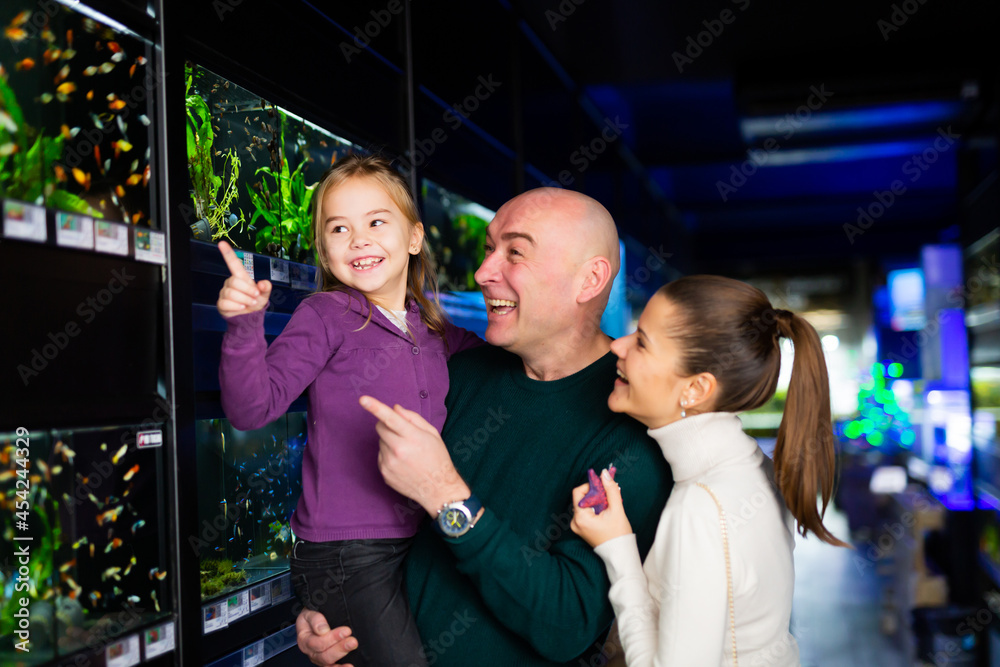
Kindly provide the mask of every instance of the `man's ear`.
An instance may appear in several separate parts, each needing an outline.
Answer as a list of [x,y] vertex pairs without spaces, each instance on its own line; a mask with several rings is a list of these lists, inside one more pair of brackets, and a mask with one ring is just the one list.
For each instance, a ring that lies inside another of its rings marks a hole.
[[577,303],[584,303],[597,297],[602,293],[612,277],[611,265],[607,259],[601,256],[597,256],[587,260],[581,268],[579,274],[582,278],[577,294]]
[[712,373],[704,372],[696,375],[689,379],[688,384],[681,396],[685,399],[688,412],[702,413],[711,411],[713,406],[716,393],[718,387],[716,378]]

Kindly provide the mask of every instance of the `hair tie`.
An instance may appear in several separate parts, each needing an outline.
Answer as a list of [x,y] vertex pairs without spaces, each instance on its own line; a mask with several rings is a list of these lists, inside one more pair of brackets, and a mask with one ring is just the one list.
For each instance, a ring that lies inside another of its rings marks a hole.
[[791,311],[780,309],[774,309],[775,321],[775,334],[776,338],[782,336],[787,337],[791,337],[791,322],[794,315]]

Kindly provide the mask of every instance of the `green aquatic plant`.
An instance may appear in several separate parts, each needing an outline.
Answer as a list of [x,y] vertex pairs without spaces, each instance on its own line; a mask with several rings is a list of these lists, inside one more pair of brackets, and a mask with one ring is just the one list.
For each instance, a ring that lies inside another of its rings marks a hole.
[[261,216],[269,224],[258,231],[256,237],[256,248],[258,252],[270,254],[268,246],[280,246],[284,256],[295,261],[306,261],[311,255],[313,237],[312,232],[312,195],[318,183],[306,185],[304,170],[309,161],[303,161],[290,174],[287,160],[281,159],[280,169],[276,172],[268,166],[257,169],[256,174],[261,179],[252,186],[248,184],[247,189],[255,209],[250,221],[251,226]]
[[59,188],[55,167],[62,157],[64,140],[62,135],[48,137],[28,125],[13,90],[4,78],[0,75],[0,197],[11,198],[34,203],[44,203],[60,210],[102,218],[103,214],[89,205],[86,200]]
[[[240,211],[231,212],[230,207],[238,194],[237,182],[241,160],[233,149],[222,152],[223,176],[215,175],[213,160],[214,135],[211,112],[205,100],[197,93],[192,94],[193,71],[190,64],[186,65],[187,163],[193,190],[192,196],[198,221],[205,220],[213,241],[223,238],[231,240],[228,233],[245,221]],[[221,188],[222,200],[217,200]]]
[[203,599],[219,594],[225,590],[240,586],[247,582],[247,575],[244,570],[233,570],[233,562],[228,559],[210,559],[202,562],[200,570],[201,578],[201,593]]

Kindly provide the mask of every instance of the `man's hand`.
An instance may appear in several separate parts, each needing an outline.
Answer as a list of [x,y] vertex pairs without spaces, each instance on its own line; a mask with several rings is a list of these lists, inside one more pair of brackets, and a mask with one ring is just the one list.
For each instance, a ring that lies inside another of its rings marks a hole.
[[370,396],[362,396],[359,403],[379,420],[376,429],[380,438],[379,469],[388,485],[398,492],[418,502],[431,516],[435,516],[445,503],[468,498],[472,492],[456,470],[446,447],[437,430],[417,413],[398,406],[391,408]]
[[342,667],[351,667],[350,663],[341,665],[337,661],[346,656],[348,652],[357,648],[357,640],[351,636],[351,629],[343,626],[330,630],[326,619],[319,611],[304,609],[296,618],[297,641],[299,649],[308,656],[312,663],[321,667],[328,667],[336,664]]
[[249,313],[266,308],[272,287],[270,281],[264,280],[255,283],[229,244],[224,241],[220,241],[218,247],[231,274],[226,280],[220,292],[217,302],[217,309],[224,318],[228,318],[243,314]]
[[570,525],[572,531],[581,537],[592,547],[598,546],[604,542],[619,536],[631,534],[633,531],[625,513],[619,485],[611,477],[607,470],[603,470],[601,476],[609,506],[598,515],[593,508],[580,508],[579,503],[588,490],[590,484],[583,484],[573,489],[572,495],[574,516]]

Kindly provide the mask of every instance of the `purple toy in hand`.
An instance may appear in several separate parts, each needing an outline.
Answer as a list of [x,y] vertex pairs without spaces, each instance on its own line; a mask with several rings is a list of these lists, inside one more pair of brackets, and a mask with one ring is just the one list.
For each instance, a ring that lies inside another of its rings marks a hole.
[[[586,494],[579,502],[579,507],[584,508],[593,507],[596,514],[599,514],[608,507],[608,503],[606,493],[602,482],[599,475],[592,468],[588,470],[589,488]],[[611,478],[613,479],[616,472],[614,465],[611,465],[608,469]]]

